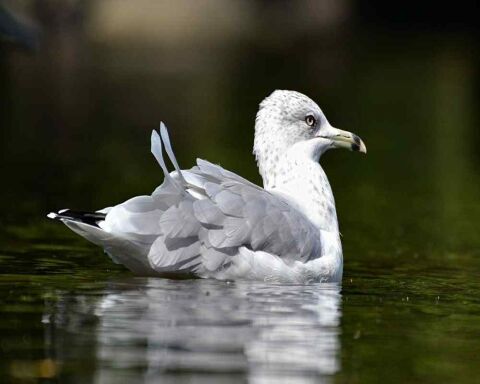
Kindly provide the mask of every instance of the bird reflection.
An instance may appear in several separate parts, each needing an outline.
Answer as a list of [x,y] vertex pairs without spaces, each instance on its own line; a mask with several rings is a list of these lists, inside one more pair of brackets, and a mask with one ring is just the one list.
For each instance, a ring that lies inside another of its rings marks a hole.
[[327,379],[339,370],[339,330],[341,314],[341,301],[340,286],[331,284],[306,285],[276,285],[246,282],[224,282],[204,280],[175,281],[162,279],[134,278],[127,280],[110,282],[108,288],[79,295],[62,294],[54,305],[48,306],[44,318],[49,318],[50,327],[56,331],[47,333],[56,337],[48,342],[55,346],[55,354],[60,361],[70,365],[75,361],[92,367],[90,381],[103,383],[118,380],[119,375],[126,379],[150,383],[162,378],[177,382],[180,376],[186,379],[201,373],[202,378],[209,382],[229,377],[229,381],[245,381],[245,375],[252,382],[281,382],[285,381],[310,382],[319,378]]

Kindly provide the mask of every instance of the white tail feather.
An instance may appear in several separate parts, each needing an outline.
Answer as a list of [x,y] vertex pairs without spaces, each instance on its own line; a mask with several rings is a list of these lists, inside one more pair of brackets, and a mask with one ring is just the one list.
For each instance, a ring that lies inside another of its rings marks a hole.
[[161,168],[165,176],[165,180],[172,184],[180,193],[184,193],[184,189],[170,174],[165,163],[162,152],[162,141],[157,131],[153,130],[151,137],[151,153],[153,154]]
[[166,178],[170,177],[169,173],[163,158],[162,151],[162,145],[160,137],[158,133],[154,130],[152,131],[151,140],[151,152],[154,156],[162,169],[164,173]]
[[165,149],[170,160],[178,174],[181,181],[185,186],[186,182],[186,181],[179,166],[173,151],[169,137],[167,129],[163,122],[161,122],[160,125],[160,134],[164,144],[165,148]]

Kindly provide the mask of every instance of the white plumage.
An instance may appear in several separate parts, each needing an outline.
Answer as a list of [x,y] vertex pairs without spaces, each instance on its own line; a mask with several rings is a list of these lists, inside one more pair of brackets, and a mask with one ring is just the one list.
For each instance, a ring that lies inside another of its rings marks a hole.
[[[342,276],[343,259],[333,194],[326,176],[318,161],[325,151],[333,147],[345,148],[366,153],[366,148],[358,136],[332,127],[316,103],[304,95],[293,91],[275,91],[261,103],[256,120],[254,150],[264,185],[264,189],[221,167],[198,158],[196,166],[188,170],[180,170],[172,149],[166,128],[161,122],[160,133],[152,131],[151,150],[165,174],[165,181],[149,196],[138,196],[116,206],[92,213],[65,210],[49,214],[49,218],[62,220],[68,227],[88,240],[104,248],[113,260],[124,265],[135,273],[142,275],[210,277],[220,279],[247,279],[302,283],[314,281],[339,282]],[[176,171],[169,173],[163,158],[162,144]]]

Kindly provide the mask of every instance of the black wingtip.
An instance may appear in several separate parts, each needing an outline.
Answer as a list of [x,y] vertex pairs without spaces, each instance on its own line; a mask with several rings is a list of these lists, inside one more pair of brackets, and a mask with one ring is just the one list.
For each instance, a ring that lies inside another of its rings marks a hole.
[[56,220],[68,220],[80,222],[94,226],[98,226],[99,222],[104,220],[107,214],[96,212],[73,211],[69,209],[64,209],[57,212],[58,213],[50,212],[47,216],[48,218]]

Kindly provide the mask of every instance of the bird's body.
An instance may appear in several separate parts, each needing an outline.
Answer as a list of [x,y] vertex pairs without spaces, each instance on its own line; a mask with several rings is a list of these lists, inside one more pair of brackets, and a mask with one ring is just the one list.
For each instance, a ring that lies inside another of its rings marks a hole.
[[[256,121],[254,151],[264,183],[264,189],[217,165],[198,159],[197,165],[189,170],[180,170],[173,153],[165,126],[161,125],[161,138],[155,130],[152,134],[152,151],[165,175],[164,183],[149,196],[139,196],[113,207],[89,214],[79,214],[68,210],[52,213],[49,217],[61,220],[71,229],[104,249],[113,259],[139,275],[192,276],[222,279],[246,279],[301,283],[316,281],[339,282],[342,276],[343,259],[333,194],[326,176],[318,161],[322,153],[331,147],[344,147],[365,152],[365,146],[357,136],[331,127],[318,106],[306,96],[292,91],[276,91],[262,102]],[[162,143],[176,171],[168,173],[162,154]]]

